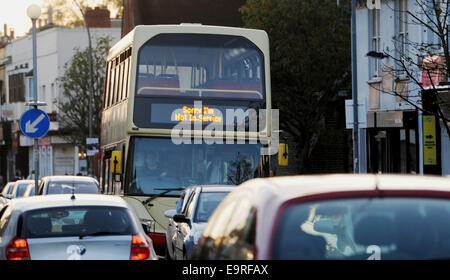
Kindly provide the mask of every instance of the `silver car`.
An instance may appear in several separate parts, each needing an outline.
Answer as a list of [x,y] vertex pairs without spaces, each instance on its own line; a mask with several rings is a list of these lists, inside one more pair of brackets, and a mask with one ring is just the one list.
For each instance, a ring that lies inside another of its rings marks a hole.
[[133,211],[123,199],[119,197],[94,194],[65,194],[61,195],[35,196],[15,199],[8,202],[0,211],[0,259],[7,260],[137,260],[143,259],[152,260],[158,259],[153,247],[152,240],[148,237]]
[[169,224],[166,233],[166,241],[167,248],[166,255],[166,259],[189,259],[191,253],[198,242],[211,214],[220,203],[235,187],[231,186],[199,186],[189,190],[184,199],[183,206],[181,213],[177,215],[176,210],[169,210],[165,212],[165,216],[169,218]]

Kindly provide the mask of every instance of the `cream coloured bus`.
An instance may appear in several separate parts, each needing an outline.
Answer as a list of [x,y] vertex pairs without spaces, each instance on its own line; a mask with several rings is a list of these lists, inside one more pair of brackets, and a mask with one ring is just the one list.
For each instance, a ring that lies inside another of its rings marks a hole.
[[[269,51],[268,37],[265,31],[230,27],[208,26],[196,24],[138,26],[111,48],[107,57],[100,140],[101,170],[100,186],[102,193],[121,195],[135,210],[140,219],[151,224],[149,234],[159,255],[165,247],[165,235],[169,219],[164,216],[165,210],[174,209],[182,189],[200,185],[237,185],[249,179],[269,176],[269,156],[261,151],[267,146],[271,132],[270,111],[271,105]],[[251,125],[256,118],[258,125]]]

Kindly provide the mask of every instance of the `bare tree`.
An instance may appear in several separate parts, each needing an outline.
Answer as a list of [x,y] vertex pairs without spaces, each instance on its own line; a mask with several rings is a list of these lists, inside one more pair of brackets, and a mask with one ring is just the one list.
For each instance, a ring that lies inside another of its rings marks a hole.
[[[393,86],[387,89],[383,87],[379,89],[384,93],[394,95],[399,99],[408,103],[425,114],[435,115],[446,130],[448,136],[450,137],[450,94],[447,86],[443,88],[442,84],[448,85],[450,63],[449,42],[450,0],[410,0],[409,10],[405,5],[406,1],[396,1],[388,2],[389,7],[396,13],[398,18],[396,34],[392,39],[394,44],[394,50],[385,49],[382,56],[377,58],[387,57],[394,62],[393,66],[384,66],[382,75],[390,75],[393,79]],[[413,38],[407,31],[419,29],[423,35]],[[403,90],[402,82],[414,85],[407,93]]]

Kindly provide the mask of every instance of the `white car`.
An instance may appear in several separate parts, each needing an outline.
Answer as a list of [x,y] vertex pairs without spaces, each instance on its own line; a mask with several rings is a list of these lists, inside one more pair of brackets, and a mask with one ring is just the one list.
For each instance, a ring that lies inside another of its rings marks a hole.
[[165,216],[169,218],[169,224],[166,233],[166,244],[167,248],[166,255],[166,259],[171,259],[178,260],[189,259],[191,253],[198,241],[203,231],[207,224],[209,218],[217,206],[236,186],[209,185],[211,186],[200,186],[189,189],[184,199],[181,213],[177,214],[175,209],[166,211]]
[[64,194],[57,195],[34,196],[14,199],[10,201],[0,209],[0,260],[157,260],[152,241],[145,232],[134,212],[122,198],[95,194]]
[[62,175],[60,176],[48,176],[44,177],[40,180],[39,187],[39,195],[56,194],[69,194],[73,192],[78,193],[95,194],[99,194],[99,185],[98,181],[94,178],[86,176],[76,176]]

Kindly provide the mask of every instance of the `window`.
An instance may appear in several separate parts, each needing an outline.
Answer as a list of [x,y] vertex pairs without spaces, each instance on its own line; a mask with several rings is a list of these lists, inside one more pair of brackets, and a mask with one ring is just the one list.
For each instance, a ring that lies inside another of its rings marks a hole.
[[12,103],[21,102],[25,102],[25,79],[24,81],[25,74],[23,73],[17,73],[19,74],[14,74],[9,76],[9,102]]
[[76,193],[86,193],[97,194],[98,192],[98,187],[96,183],[92,182],[75,182],[71,181],[63,182],[57,181],[59,182],[50,182],[48,183],[47,194],[65,194],[63,193],[69,194],[73,191]]
[[106,108],[110,105],[108,103],[110,94],[111,82],[111,62],[109,61],[108,60],[107,65],[105,83],[106,86],[105,87],[104,104],[104,108]]
[[195,214],[194,221],[198,223],[202,222],[206,223],[216,208],[228,193],[229,192],[201,192],[198,198],[197,207]]
[[438,22],[444,22],[444,18],[445,14],[444,12],[437,16],[441,18],[437,19],[436,10],[444,11],[449,9],[441,8],[440,9],[441,1],[426,1],[426,5],[427,15],[425,20],[431,28],[426,28],[427,38],[427,44],[428,42],[427,50],[430,51],[434,50],[437,51],[441,48],[441,41],[437,33],[440,33],[438,27]]
[[137,231],[132,222],[131,218],[127,209],[118,207],[100,206],[82,206],[78,207],[67,207],[40,209],[31,211],[24,214],[21,236],[25,238],[48,237],[71,236],[80,236],[92,234],[101,235],[131,235],[136,233]]
[[124,77],[123,69],[124,64],[122,63],[121,62],[117,68],[118,70],[118,84],[116,97],[115,102],[116,103],[120,102],[122,100],[123,86],[123,75]]
[[[370,51],[381,52],[380,41],[380,10],[376,9],[373,9],[369,11],[370,18],[369,21],[370,26],[369,30],[370,34]],[[381,66],[381,60],[376,58],[369,58],[370,72],[370,77],[379,77],[381,70],[380,64]]]
[[166,96],[195,97],[204,99],[259,100],[264,99],[264,62],[262,52],[252,43],[243,37],[205,34],[161,34],[152,38],[139,50],[138,59],[136,90],[137,96]]
[[398,45],[397,49],[399,56],[400,59],[404,60],[407,56],[407,51],[408,29],[408,13],[407,15],[408,7],[408,1],[406,0],[399,0],[398,3],[398,32],[397,39]]
[[110,86],[108,100],[108,107],[112,106],[113,102],[113,100],[115,92],[115,66],[114,61],[111,61],[111,72],[110,70],[111,75],[110,82]]
[[31,102],[29,101],[34,100],[33,83],[34,80],[33,77],[26,77],[26,102]]
[[[131,144],[134,149],[130,174],[131,179],[124,190],[128,194],[145,194],[152,195],[162,192],[157,188],[177,188],[181,185],[187,186],[219,184],[224,185],[237,185],[257,176],[260,165],[260,151],[261,145],[247,143],[236,145],[223,145],[215,143],[210,145],[205,143],[193,145],[189,144],[176,144],[169,138],[157,138],[137,137],[131,139]],[[173,191],[167,195],[180,195],[179,191]]]
[[287,207],[281,215],[278,223],[275,227],[275,234],[273,239],[271,259],[289,259],[300,260],[329,259],[366,260],[374,254],[369,248],[375,245],[379,252],[378,256],[380,260],[425,259],[448,259],[450,252],[450,228],[447,222],[450,217],[450,204],[448,199],[442,199],[415,197],[369,197],[365,198],[325,200],[314,202],[293,204]]
[[198,192],[196,192],[196,193],[190,196],[187,206],[188,208],[186,210],[185,216],[189,218],[191,218],[193,214],[196,201],[196,200],[198,196]]
[[4,207],[0,212],[0,236],[2,236],[7,227],[11,215],[12,209],[11,207]]
[[122,96],[122,100],[125,100],[128,96],[128,85],[129,67],[129,59],[126,59],[123,64],[124,69],[123,78],[123,85]]

